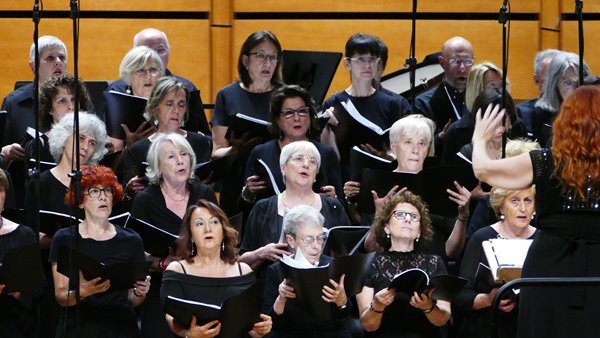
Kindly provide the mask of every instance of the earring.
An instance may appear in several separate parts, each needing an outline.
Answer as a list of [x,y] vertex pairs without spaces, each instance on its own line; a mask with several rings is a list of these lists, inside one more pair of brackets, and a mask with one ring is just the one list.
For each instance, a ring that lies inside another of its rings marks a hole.
[[225,249],[224,241],[222,241],[221,250],[223,253]]
[[535,219],[536,213],[534,212],[531,217],[531,219]]
[[414,240],[417,242],[419,242],[419,237],[418,237]]
[[390,240],[390,235],[388,232],[386,236],[388,240],[389,238]]
[[196,255],[196,246],[194,242],[192,240],[191,242],[191,252],[190,256],[193,257]]
[[501,220],[505,220],[505,215],[503,214],[501,214],[500,217]]

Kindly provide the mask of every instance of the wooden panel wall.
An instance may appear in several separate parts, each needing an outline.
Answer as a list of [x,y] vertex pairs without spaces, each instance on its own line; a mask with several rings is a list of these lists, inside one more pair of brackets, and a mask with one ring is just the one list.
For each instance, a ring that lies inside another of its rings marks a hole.
[[[237,78],[235,64],[239,48],[246,37],[255,30],[270,29],[277,35],[285,49],[342,51],[348,36],[359,31],[380,36],[390,47],[390,57],[387,73],[402,68],[409,51],[411,1],[379,0],[356,0],[334,1],[310,0],[132,0],[128,1],[106,0],[100,1],[80,0],[82,8],[80,54],[80,75],[86,79],[116,79],[121,58],[131,46],[133,34],[146,27],[155,27],[166,32],[170,40],[172,52],[169,68],[193,81],[202,91],[204,102],[213,102],[218,89]],[[512,14],[509,75],[512,85],[512,93],[515,98],[524,99],[537,95],[532,80],[533,58],[538,50],[546,48],[562,48],[577,52],[576,24],[569,15],[573,10],[572,0],[511,0]],[[464,36],[474,44],[476,61],[489,60],[501,66],[501,26],[496,20],[501,1],[497,0],[428,0],[419,2],[419,19],[417,25],[417,59],[421,60],[425,55],[439,50],[444,40],[455,35]],[[31,71],[27,66],[28,52],[32,39],[31,9],[33,1],[15,0],[1,0],[0,5],[0,25],[6,29],[0,44],[5,58],[0,67],[3,77],[0,83],[0,96],[4,97],[12,88],[15,81],[31,79]],[[69,0],[44,0],[45,15],[40,26],[40,34],[56,35],[63,39],[72,53],[71,22],[68,18]],[[590,47],[597,40],[600,22],[596,16],[589,16],[586,25],[586,41]],[[329,93],[344,89],[350,83],[347,72],[340,66]],[[592,69],[600,69],[600,64],[589,46],[586,58]],[[584,13],[600,12],[600,5],[585,2]]]

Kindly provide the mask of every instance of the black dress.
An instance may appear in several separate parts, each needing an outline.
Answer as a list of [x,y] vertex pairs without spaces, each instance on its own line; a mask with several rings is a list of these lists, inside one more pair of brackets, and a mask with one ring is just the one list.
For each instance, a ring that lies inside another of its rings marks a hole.
[[[331,310],[335,319],[327,322],[319,322],[313,315],[298,307],[289,301],[286,302],[284,311],[281,315],[277,315],[273,309],[273,305],[279,294],[278,288],[285,277],[283,268],[280,262],[276,262],[270,266],[267,270],[263,301],[263,312],[271,316],[273,321],[272,337],[291,338],[301,337],[326,338],[351,338],[348,320],[349,310],[348,306],[341,311],[332,303]],[[319,266],[327,266],[333,259],[327,256],[321,256],[319,260]]]
[[160,297],[163,303],[167,296],[172,296],[209,304],[221,305],[227,299],[242,292],[254,284],[256,279],[253,273],[243,275],[240,268],[240,276],[219,278],[211,277],[204,277],[187,274],[184,267],[184,273],[180,273],[170,270],[166,270],[163,275]]
[[[281,152],[281,148],[277,140],[272,140],[256,146],[251,152],[248,158],[245,171],[245,179],[255,174],[254,166],[257,159],[262,159],[267,165],[273,174],[280,191],[286,190],[282,175],[279,160]],[[319,172],[317,174],[317,181],[322,185],[332,185],[335,189],[336,195],[343,196],[340,166],[337,156],[334,150],[331,146],[312,141],[321,156],[321,164]]]
[[[37,324],[35,321],[35,313],[32,300],[32,295],[22,293],[19,300],[9,295],[0,294],[0,337],[12,337],[14,338],[37,337]],[[35,244],[37,242],[33,231],[28,226],[19,225],[16,229],[9,233],[0,236],[0,263],[7,253],[16,248],[27,245]]]
[[[578,198],[561,193],[559,181],[552,173],[554,167],[550,149],[542,149],[530,152],[534,175],[533,183],[536,184],[536,210],[538,217],[538,225],[541,231],[534,240],[529,250],[522,272],[522,277],[577,277],[600,276],[600,231],[599,191],[589,187],[589,198],[587,202],[581,202]],[[597,337],[600,330],[600,322],[597,317],[600,312],[600,288],[596,287],[581,288],[577,287],[525,287],[521,288],[518,337]]]
[[[131,215],[145,221],[178,236],[182,221],[180,217],[167,208],[164,196],[161,191],[160,186],[151,184],[135,196],[131,211]],[[141,321],[142,333],[144,337],[149,337],[158,338],[171,336],[171,332],[164,319],[164,312],[161,305],[159,296],[161,287],[162,276],[162,272],[151,272],[151,285],[150,290],[144,302],[141,307]],[[201,199],[205,199],[217,204],[216,197],[214,191],[206,185],[196,182],[194,182],[188,185],[190,193],[188,201],[188,207]]]
[[[109,291],[90,296],[80,303],[80,327],[81,337],[92,337],[105,338],[116,337],[121,338],[140,337],[137,326],[137,319],[131,303],[128,299],[128,290]],[[142,240],[137,233],[130,229],[115,226],[116,234],[113,238],[102,241],[79,237],[80,251],[85,254],[103,263],[108,264],[120,262],[137,262],[145,260]],[[58,231],[53,238],[49,262],[57,263],[60,246],[72,246],[72,241],[74,237],[72,232],[73,228],[66,228]],[[62,311],[56,337],[63,337],[65,320],[67,323],[68,337],[75,337],[75,307],[68,307],[67,312]]]
[[[490,266],[485,256],[481,243],[490,239],[498,238],[499,233],[490,226],[486,226],[476,231],[470,239],[464,253],[460,271],[460,276],[466,278],[468,282],[462,291],[458,295],[452,304],[465,313],[461,328],[461,333],[460,337],[470,338],[481,337],[491,337],[490,324],[490,307],[477,310],[472,309],[475,298],[479,293],[489,293],[496,285],[476,280],[476,274],[480,263]],[[516,333],[518,313],[518,309],[516,306],[511,312],[507,313],[499,311],[500,317],[498,324],[500,328],[499,333],[502,338],[516,337]],[[534,239],[540,230],[537,230],[529,239]]]
[[[368,272],[363,283],[366,286],[374,289],[374,294],[387,287],[395,275],[412,268],[419,268],[425,271],[430,276],[434,276],[447,273],[443,260],[438,256],[413,252],[406,253],[386,251],[375,255]],[[424,338],[442,338],[442,332],[441,328],[431,324],[422,311],[413,307],[409,303],[410,299],[405,296],[397,295],[395,301],[384,310],[379,329],[373,332],[366,333],[366,337]]]

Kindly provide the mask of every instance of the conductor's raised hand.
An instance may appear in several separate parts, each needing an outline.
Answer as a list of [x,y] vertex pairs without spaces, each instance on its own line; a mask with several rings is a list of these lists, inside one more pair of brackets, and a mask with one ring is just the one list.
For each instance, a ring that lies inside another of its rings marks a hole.
[[260,248],[259,255],[260,259],[274,261],[280,260],[282,256],[290,253],[287,251],[288,245],[287,243],[270,243]]
[[221,324],[218,320],[214,320],[207,323],[201,326],[197,326],[197,321],[195,316],[192,316],[192,320],[190,326],[188,330],[188,338],[201,338],[214,337],[220,333]]
[[347,297],[345,293],[344,283],[345,275],[343,273],[338,283],[332,279],[329,279],[329,282],[332,286],[324,285],[322,291],[322,299],[326,302],[331,303],[335,303],[338,308],[346,304],[347,304]]
[[501,124],[505,111],[504,109],[500,109],[500,105],[498,104],[494,105],[490,103],[487,107],[482,117],[481,110],[480,108],[476,114],[476,122],[472,138],[472,142],[475,143],[479,141],[482,142],[488,142],[494,137],[496,128]]

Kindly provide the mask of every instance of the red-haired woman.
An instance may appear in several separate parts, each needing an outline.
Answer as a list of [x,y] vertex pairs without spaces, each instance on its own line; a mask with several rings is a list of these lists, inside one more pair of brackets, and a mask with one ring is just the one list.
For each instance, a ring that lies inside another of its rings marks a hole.
[[[123,188],[117,181],[117,177],[110,168],[99,166],[82,166],[81,193],[78,206],[85,212],[85,219],[78,225],[79,251],[105,264],[140,261],[145,261],[142,240],[133,230],[110,224],[108,218],[111,213],[114,201],[119,201],[123,195]],[[138,337],[137,320],[133,307],[141,305],[150,286],[149,276],[143,281],[138,281],[127,290],[109,290],[111,284],[110,280],[101,281],[99,277],[88,281],[80,275],[80,336],[85,337]],[[55,298],[61,306],[69,308],[67,312],[62,312],[61,322],[58,326],[57,337],[74,337],[76,333],[75,313],[73,306],[76,302],[73,286],[68,284],[70,279],[57,271],[58,252],[61,246],[71,247],[74,236],[74,228],[65,228],[58,231],[53,238],[50,255],[55,288]],[[67,204],[74,206],[76,193],[72,186],[65,197]]]
[[[536,184],[536,206],[540,233],[531,245],[522,273],[522,277],[583,277],[600,275],[600,217],[600,89],[592,86],[582,86],[567,96],[555,121],[552,130],[552,148],[536,150],[514,157],[496,160],[490,157],[485,150],[486,144],[493,136],[493,131],[501,122],[503,112],[496,107],[487,109],[484,115],[477,114],[477,121],[473,138],[473,169],[478,178],[493,186],[508,189],[523,189]],[[519,337],[597,337],[600,326],[597,315],[600,311],[600,288],[567,288],[545,287],[541,288],[522,288],[520,299]]]
[[[161,297],[163,301],[168,295],[209,304],[221,305],[224,300],[245,290],[257,281],[249,265],[237,261],[237,231],[230,226],[227,216],[218,206],[209,201],[203,199],[189,207],[184,217],[177,242],[177,256],[185,259],[171,262],[164,273],[161,290]],[[184,327],[170,316],[166,314],[166,319],[171,329],[177,336],[194,338],[199,337],[213,337],[219,334],[222,324],[216,320],[202,325],[196,323],[194,318],[189,328]],[[262,336],[270,332],[272,325],[271,316],[260,314],[261,321],[255,324],[248,334],[253,337]]]

